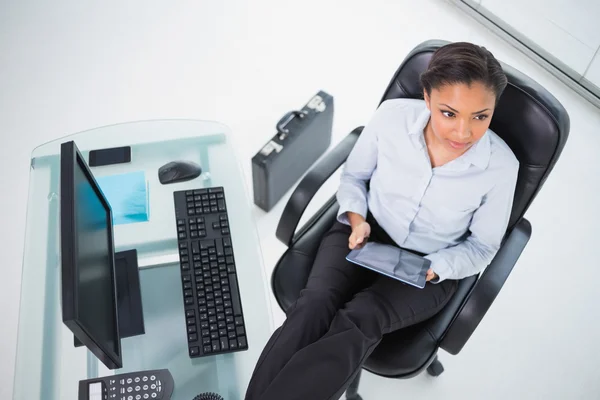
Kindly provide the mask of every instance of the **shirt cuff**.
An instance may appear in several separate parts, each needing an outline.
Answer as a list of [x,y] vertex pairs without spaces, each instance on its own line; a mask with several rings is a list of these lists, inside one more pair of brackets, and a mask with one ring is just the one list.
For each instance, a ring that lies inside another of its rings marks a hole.
[[341,223],[348,225],[350,225],[350,221],[349,221],[347,216],[347,212],[352,212],[360,215],[366,219],[367,209],[366,204],[362,204],[358,202],[350,203],[348,205],[340,206],[337,217],[337,220]]
[[431,261],[431,268],[439,277],[431,280],[429,282],[436,284],[440,283],[445,280],[450,278],[452,275],[452,269],[450,265],[443,256],[437,253],[433,253],[423,257]]

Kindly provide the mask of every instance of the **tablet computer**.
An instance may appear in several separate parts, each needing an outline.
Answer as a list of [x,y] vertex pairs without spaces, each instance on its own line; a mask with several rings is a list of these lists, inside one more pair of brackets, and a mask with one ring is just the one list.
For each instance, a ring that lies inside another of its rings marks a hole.
[[394,246],[382,244],[374,242],[368,242],[362,248],[353,250],[347,255],[346,259],[351,262],[418,288],[424,288],[426,283],[426,276],[431,264],[430,260],[408,251]]

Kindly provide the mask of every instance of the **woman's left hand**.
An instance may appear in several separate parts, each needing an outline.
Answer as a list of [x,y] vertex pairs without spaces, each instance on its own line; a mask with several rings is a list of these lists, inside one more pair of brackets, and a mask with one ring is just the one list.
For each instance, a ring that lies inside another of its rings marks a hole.
[[428,283],[430,280],[438,278],[438,276],[431,268],[427,271],[426,280]]

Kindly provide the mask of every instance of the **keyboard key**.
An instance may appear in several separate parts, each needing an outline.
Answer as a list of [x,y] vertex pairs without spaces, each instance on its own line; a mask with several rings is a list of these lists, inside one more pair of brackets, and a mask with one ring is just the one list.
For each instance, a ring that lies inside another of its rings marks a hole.
[[188,334],[195,333],[196,333],[196,326],[194,325],[192,326],[188,326],[187,328]]
[[235,317],[235,325],[238,326],[243,326],[243,319],[240,315],[239,317]]
[[221,230],[222,235],[229,235],[230,233],[229,229],[227,228],[225,228]]
[[187,318],[187,325],[195,325],[196,323],[196,319],[193,317],[189,318]]
[[204,354],[210,354],[212,351],[212,347],[210,346],[204,346],[203,348]]
[[231,238],[230,237],[226,237],[224,238],[223,239],[223,243],[224,247],[230,247],[232,246],[231,242]]
[[219,340],[213,340],[212,343],[212,348],[213,352],[216,352],[220,350],[220,344]]
[[235,325],[233,324],[233,320],[231,324],[230,322],[227,326],[227,330],[230,331],[235,331]]
[[215,187],[211,188],[208,188],[208,193],[223,193],[224,191],[223,187]]
[[218,332],[215,331],[210,334],[210,338],[213,340],[218,340],[219,338]]
[[230,339],[234,339],[237,338],[236,332],[234,331],[230,331],[228,334],[228,338]]
[[223,242],[221,238],[219,238],[215,240],[216,248],[216,255],[221,258],[225,256],[223,244]]
[[183,219],[178,219],[177,221],[177,225],[180,226],[185,226],[185,220]]
[[237,278],[235,274],[229,274],[229,282],[231,290],[232,301],[234,316],[238,316],[242,315],[242,310],[239,295],[238,289]]
[[188,341],[191,342],[197,341],[197,334],[195,333],[191,334],[188,334]]
[[186,317],[188,318],[195,317],[195,312],[192,308],[191,310],[186,310]]
[[206,240],[206,239],[200,241],[200,250],[207,250],[215,246],[214,240],[209,240],[211,239]]
[[184,283],[187,282],[191,282],[191,276],[189,275],[182,275],[182,280]]
[[199,347],[191,347],[189,350],[190,357],[191,356],[195,356],[199,355]]
[[211,324],[209,330],[211,331],[209,332],[214,332],[218,331],[218,328],[216,324]]
[[245,335],[245,330],[243,326],[238,326],[236,329],[236,333],[238,336],[242,336]]
[[208,321],[203,321],[200,326],[202,330],[209,329],[209,325]]
[[185,305],[193,305],[194,303],[194,299],[192,298],[185,298]]
[[221,338],[220,341],[221,349],[224,350],[228,350],[229,348],[229,342],[227,338]]
[[192,283],[190,282],[185,282],[183,285],[183,289],[186,290],[188,290],[192,289]]
[[231,247],[227,247],[229,248],[225,248],[224,253],[227,256],[231,256],[233,255],[233,251]]
[[225,329],[226,327],[226,323],[223,321],[219,321],[218,324],[218,329]]
[[211,345],[211,341],[210,337],[204,337],[202,340],[202,342],[203,346],[210,345]]
[[238,348],[237,341],[236,339],[233,339],[229,340],[229,347],[232,351],[233,350]]
[[225,322],[228,324],[233,324],[234,322],[234,317],[232,316],[226,316]]
[[201,333],[204,338],[210,337],[210,331],[207,329],[203,329]]
[[219,336],[222,337],[227,337],[227,330],[225,329],[219,329]]

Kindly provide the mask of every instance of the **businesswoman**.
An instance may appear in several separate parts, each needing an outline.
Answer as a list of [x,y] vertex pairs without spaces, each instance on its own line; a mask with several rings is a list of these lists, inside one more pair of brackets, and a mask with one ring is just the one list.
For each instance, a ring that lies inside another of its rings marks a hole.
[[[488,265],[498,250],[509,219],[518,171],[518,161],[504,141],[488,128],[497,102],[508,82],[498,61],[484,48],[468,43],[453,43],[440,48],[433,55],[427,70],[421,76],[424,100],[394,99],[383,102],[364,129],[345,164],[337,196],[340,209],[335,222],[321,243],[307,285],[296,302],[288,311],[287,319],[269,340],[258,361],[246,394],[246,400],[319,400],[330,399],[349,385],[351,378],[381,340],[383,335],[428,319],[441,310],[455,292],[460,279],[479,273]],[[415,288],[348,262],[345,258],[350,250],[364,245],[369,240],[395,245],[424,254],[431,262],[425,289]]]

